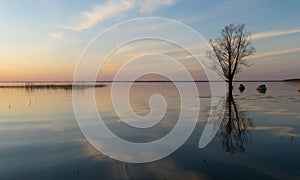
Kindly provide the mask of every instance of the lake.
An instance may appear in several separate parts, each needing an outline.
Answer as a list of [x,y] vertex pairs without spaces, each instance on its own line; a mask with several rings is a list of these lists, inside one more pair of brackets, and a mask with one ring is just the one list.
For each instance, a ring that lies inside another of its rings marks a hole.
[[[234,99],[227,101],[225,115],[217,134],[205,148],[199,149],[198,144],[209,114],[210,106],[210,93],[208,83],[202,82],[196,82],[199,96],[193,93],[184,95],[199,99],[201,105],[200,112],[195,129],[185,144],[170,155],[158,161],[140,164],[126,163],[112,159],[96,150],[85,138],[80,130],[74,114],[72,100],[72,90],[60,88],[0,88],[0,179],[252,179],[256,178],[265,179],[300,179],[300,95],[297,91],[300,87],[300,83],[286,82],[245,82],[246,90],[241,93],[237,88],[240,83],[235,83]],[[135,142],[149,142],[160,138],[168,134],[177,122],[176,118],[180,112],[180,96],[174,84],[167,82],[140,82],[133,85],[130,92],[130,104],[134,112],[141,116],[147,115],[150,111],[147,101],[153,93],[159,93],[166,98],[167,106],[167,111],[161,122],[150,128],[141,130],[126,126],[118,117],[113,109],[110,95],[111,83],[103,83],[107,86],[95,88],[96,105],[103,119],[111,131],[124,139]],[[76,96],[86,96],[92,89],[88,87],[75,89]],[[256,92],[256,87],[261,84],[266,84],[268,89],[265,93]],[[199,110],[192,107],[186,107],[191,111]]]

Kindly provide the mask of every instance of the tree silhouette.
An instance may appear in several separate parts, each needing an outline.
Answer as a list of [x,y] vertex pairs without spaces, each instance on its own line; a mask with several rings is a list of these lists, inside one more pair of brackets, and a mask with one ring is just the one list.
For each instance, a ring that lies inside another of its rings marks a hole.
[[250,130],[254,127],[250,119],[246,117],[246,116],[245,112],[240,110],[237,103],[235,101],[233,97],[233,96],[228,95],[226,102],[226,106],[224,118],[221,124],[220,130],[223,146],[227,152],[233,153],[238,152],[245,152],[245,148],[249,143],[251,139],[250,132],[249,134]]
[[255,52],[255,48],[251,44],[250,33],[245,31],[245,25],[243,24],[233,25],[235,24],[231,24],[226,26],[220,32],[220,36],[214,40],[210,40],[210,44],[213,50],[208,51],[208,57],[213,60],[213,62],[210,67],[218,73],[228,82],[229,86],[229,94],[232,94],[233,85],[232,84],[235,75],[241,71],[242,66],[249,66],[250,64],[246,61],[245,57],[250,55]]

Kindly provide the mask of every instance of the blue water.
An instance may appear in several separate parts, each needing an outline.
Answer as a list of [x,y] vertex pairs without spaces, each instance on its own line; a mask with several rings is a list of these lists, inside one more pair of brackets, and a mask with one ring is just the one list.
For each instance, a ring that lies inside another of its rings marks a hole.
[[[208,83],[197,83],[199,95],[189,94],[189,96],[199,99],[201,104],[200,113],[196,127],[187,142],[168,157],[151,163],[137,164],[126,163],[115,160],[97,151],[85,138],[79,128],[74,114],[72,102],[72,91],[63,89],[39,89],[5,88],[0,90],[0,179],[142,179],[252,179],[256,178],[265,179],[300,179],[300,108],[300,95],[297,91],[300,84],[284,82],[244,83],[246,90],[242,93],[237,90],[239,83],[235,83],[234,100],[238,110],[242,114],[241,122],[251,122],[243,129],[232,129],[228,130],[228,123],[225,117],[215,138],[203,149],[198,149],[198,143],[207,119],[210,107],[210,95]],[[167,134],[176,123],[180,108],[179,94],[175,86],[171,83],[135,83],[130,92],[130,103],[133,110],[140,115],[147,115],[150,111],[147,101],[153,93],[159,93],[164,96],[168,103],[167,113],[163,120],[153,128],[138,130],[125,126],[118,118],[111,103],[110,92],[111,84],[107,82],[107,86],[96,88],[96,101],[99,112],[111,130],[120,137],[135,142],[149,142],[160,138]],[[254,89],[260,84],[266,84],[268,89],[265,94],[259,93]],[[76,95],[85,96],[91,89],[77,89]],[[191,112],[197,110],[190,107]]]

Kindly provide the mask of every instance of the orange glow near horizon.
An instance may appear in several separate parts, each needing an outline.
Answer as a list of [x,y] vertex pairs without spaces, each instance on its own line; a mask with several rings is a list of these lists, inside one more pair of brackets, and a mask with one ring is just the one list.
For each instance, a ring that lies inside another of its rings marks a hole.
[[44,64],[46,65],[25,64],[18,64],[20,65],[6,66],[1,66],[0,69],[0,81],[25,81],[46,80],[72,80],[74,68],[75,65],[71,64],[70,65],[58,66],[50,65]]

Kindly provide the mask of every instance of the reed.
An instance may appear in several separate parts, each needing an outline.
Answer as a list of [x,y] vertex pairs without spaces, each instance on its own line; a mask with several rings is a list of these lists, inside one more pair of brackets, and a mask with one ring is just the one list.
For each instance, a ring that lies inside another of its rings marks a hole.
[[103,84],[97,84],[83,82],[67,83],[58,82],[56,83],[37,83],[27,82],[25,83],[0,83],[0,88],[22,88],[30,90],[31,89],[80,89],[96,87],[104,87],[108,85]]

